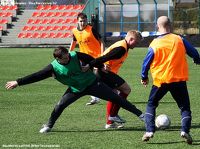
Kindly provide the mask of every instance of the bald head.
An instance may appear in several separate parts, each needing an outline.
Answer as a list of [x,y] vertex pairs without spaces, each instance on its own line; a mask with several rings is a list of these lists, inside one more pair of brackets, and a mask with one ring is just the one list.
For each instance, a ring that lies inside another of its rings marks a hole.
[[171,25],[170,20],[167,16],[160,16],[157,20],[158,31],[162,33],[166,32],[170,32]]

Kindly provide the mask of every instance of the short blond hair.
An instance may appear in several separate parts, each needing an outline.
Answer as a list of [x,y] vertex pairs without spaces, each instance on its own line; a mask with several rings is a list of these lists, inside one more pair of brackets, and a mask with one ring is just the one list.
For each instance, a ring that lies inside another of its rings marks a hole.
[[136,30],[129,30],[127,33],[126,38],[132,37],[136,37],[137,39],[137,40],[141,41],[143,38],[140,32]]

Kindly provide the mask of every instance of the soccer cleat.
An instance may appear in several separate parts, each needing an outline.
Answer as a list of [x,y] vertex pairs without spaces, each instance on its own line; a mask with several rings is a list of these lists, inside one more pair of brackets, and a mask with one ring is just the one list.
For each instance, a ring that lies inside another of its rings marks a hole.
[[181,137],[184,138],[186,143],[188,144],[192,144],[193,140],[189,133],[187,133],[183,131],[181,133]]
[[139,117],[140,120],[144,122],[145,122],[145,114],[141,114]]
[[91,96],[91,101],[85,104],[87,105],[91,105],[98,104],[99,103],[101,99],[93,96]]
[[107,124],[105,125],[105,129],[113,129],[118,128],[119,129],[124,127],[124,125],[123,124],[119,124],[113,123],[111,124]]
[[145,133],[142,138],[142,141],[146,142],[150,140],[150,138],[153,138],[153,134],[155,133],[152,132],[145,132]]
[[119,123],[126,123],[126,120],[122,119],[119,115],[117,115],[113,117],[109,116],[108,119],[108,120]]
[[43,128],[41,128],[39,132],[42,133],[47,133],[51,131],[51,128],[45,124],[44,123]]

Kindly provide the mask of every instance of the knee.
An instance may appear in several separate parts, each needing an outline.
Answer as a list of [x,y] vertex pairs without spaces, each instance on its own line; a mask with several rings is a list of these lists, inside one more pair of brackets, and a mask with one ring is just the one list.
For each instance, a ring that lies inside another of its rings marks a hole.
[[124,93],[128,95],[131,93],[131,89],[130,86],[126,83],[125,83],[119,87],[119,90]]
[[126,89],[126,93],[128,96],[131,92],[131,89],[128,85],[128,88]]

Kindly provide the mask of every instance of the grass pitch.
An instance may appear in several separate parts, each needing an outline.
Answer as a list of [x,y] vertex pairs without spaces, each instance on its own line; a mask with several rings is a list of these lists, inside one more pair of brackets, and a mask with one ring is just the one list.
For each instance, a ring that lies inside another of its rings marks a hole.
[[[166,95],[161,102],[157,110],[157,115],[164,113],[168,115],[171,119],[171,127],[164,131],[157,131],[153,139],[146,143],[142,142],[141,138],[145,130],[144,125],[137,117],[122,109],[120,111],[120,115],[127,120],[125,128],[118,130],[104,130],[105,123],[106,101],[101,101],[98,105],[90,106],[84,106],[89,100],[89,96],[85,96],[67,108],[62,114],[53,128],[53,132],[46,134],[39,134],[42,124],[46,123],[55,104],[57,103],[67,87],[59,83],[52,78],[26,86],[22,86],[15,89],[7,91],[4,86],[7,81],[14,80],[18,78],[34,72],[44,67],[51,62],[53,58],[52,54],[53,48],[5,48],[1,48],[0,51],[0,107],[0,148],[51,148],[74,149],[115,149],[132,149],[136,148],[143,149],[177,149],[200,148],[200,128],[199,105],[200,90],[199,86],[200,82],[200,67],[193,64],[192,59],[188,58],[190,73],[190,79],[188,82],[188,88],[190,96],[192,113],[193,117],[191,133],[195,142],[190,146],[184,143],[180,135],[180,112],[170,94]],[[148,48],[136,48],[130,51],[129,56],[121,69],[120,74],[131,86],[132,92],[128,99],[139,108],[143,111],[145,111],[146,104],[152,83],[151,81],[146,89],[140,83],[140,71],[143,60]]]

